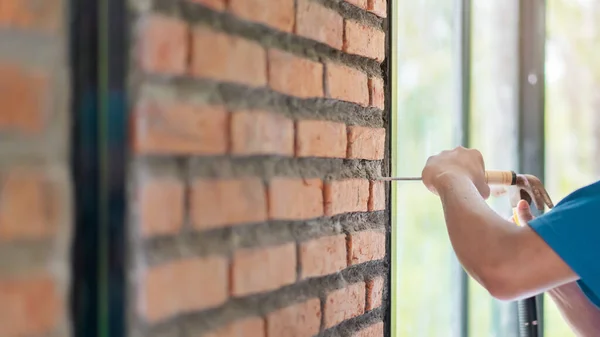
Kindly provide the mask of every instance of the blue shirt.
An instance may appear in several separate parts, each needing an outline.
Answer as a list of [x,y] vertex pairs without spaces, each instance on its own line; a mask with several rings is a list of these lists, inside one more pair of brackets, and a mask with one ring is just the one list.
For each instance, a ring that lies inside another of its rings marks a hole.
[[529,222],[530,227],[539,234],[544,241],[551,247],[580,278],[577,283],[591,302],[600,308],[600,181],[575,191],[559,202],[553,209]]

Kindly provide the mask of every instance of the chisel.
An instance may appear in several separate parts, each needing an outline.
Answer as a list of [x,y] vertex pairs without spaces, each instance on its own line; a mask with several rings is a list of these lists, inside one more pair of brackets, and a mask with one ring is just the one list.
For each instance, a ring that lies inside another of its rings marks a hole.
[[[515,185],[517,182],[517,174],[513,171],[486,171],[485,174],[486,183],[492,185],[507,185],[505,186]],[[385,181],[419,181],[423,179],[420,177],[381,177],[376,180]]]

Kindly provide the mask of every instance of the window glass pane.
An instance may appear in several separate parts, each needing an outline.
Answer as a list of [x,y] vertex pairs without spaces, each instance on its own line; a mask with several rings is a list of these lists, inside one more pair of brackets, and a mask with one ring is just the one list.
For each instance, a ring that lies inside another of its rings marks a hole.
[[[395,175],[419,175],[428,156],[454,146],[457,135],[455,130],[457,98],[455,19],[455,0],[422,0],[418,1],[397,1],[396,20],[398,25],[397,46],[396,88],[397,108],[395,117],[397,130],[394,140],[394,148],[398,157],[397,164],[393,171]],[[458,285],[452,284],[457,267],[453,263],[453,253],[449,242],[439,198],[430,193],[420,182],[399,182],[392,185],[397,196],[395,203],[395,230],[398,238],[396,259],[394,266],[399,272],[395,290],[398,312],[396,310],[397,336],[451,337],[452,326],[456,317],[455,293]]]
[[[517,136],[518,60],[518,0],[489,0],[487,1],[473,1],[472,16],[472,69],[471,114],[471,147],[479,149],[483,155],[487,169],[508,170],[516,170],[518,166]],[[469,291],[469,321],[470,337],[487,336],[500,336],[505,337],[518,336],[516,303],[505,303],[494,300],[476,281],[470,278]],[[512,213],[507,195],[497,198],[490,198],[489,205],[507,219]]]
[[[600,5],[599,1],[548,0],[547,5],[546,89],[546,186],[555,204],[575,189],[600,179],[600,48]],[[574,336],[564,321],[551,299],[546,296],[545,304],[545,337]]]

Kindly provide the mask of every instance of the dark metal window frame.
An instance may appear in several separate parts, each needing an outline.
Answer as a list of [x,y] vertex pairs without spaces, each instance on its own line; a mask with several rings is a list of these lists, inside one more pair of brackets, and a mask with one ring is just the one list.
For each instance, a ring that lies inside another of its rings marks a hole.
[[72,110],[71,166],[75,196],[74,201],[74,233],[72,253],[72,271],[71,310],[73,336],[98,337],[120,337],[126,335],[126,256],[125,251],[126,237],[126,178],[128,142],[127,135],[128,114],[126,88],[128,49],[128,38],[126,2],[118,0],[70,0],[70,39]]

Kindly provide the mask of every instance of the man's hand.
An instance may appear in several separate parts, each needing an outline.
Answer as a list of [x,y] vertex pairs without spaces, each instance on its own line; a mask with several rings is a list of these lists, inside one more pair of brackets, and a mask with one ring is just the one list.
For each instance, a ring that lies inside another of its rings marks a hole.
[[450,176],[461,176],[468,177],[473,183],[482,197],[486,200],[490,194],[490,189],[488,185],[485,181],[485,167],[482,155],[479,151],[462,147],[458,147],[452,150],[444,151],[437,155],[429,157],[422,172],[422,178],[425,185],[429,190],[437,195],[439,190],[444,185],[444,179]]

